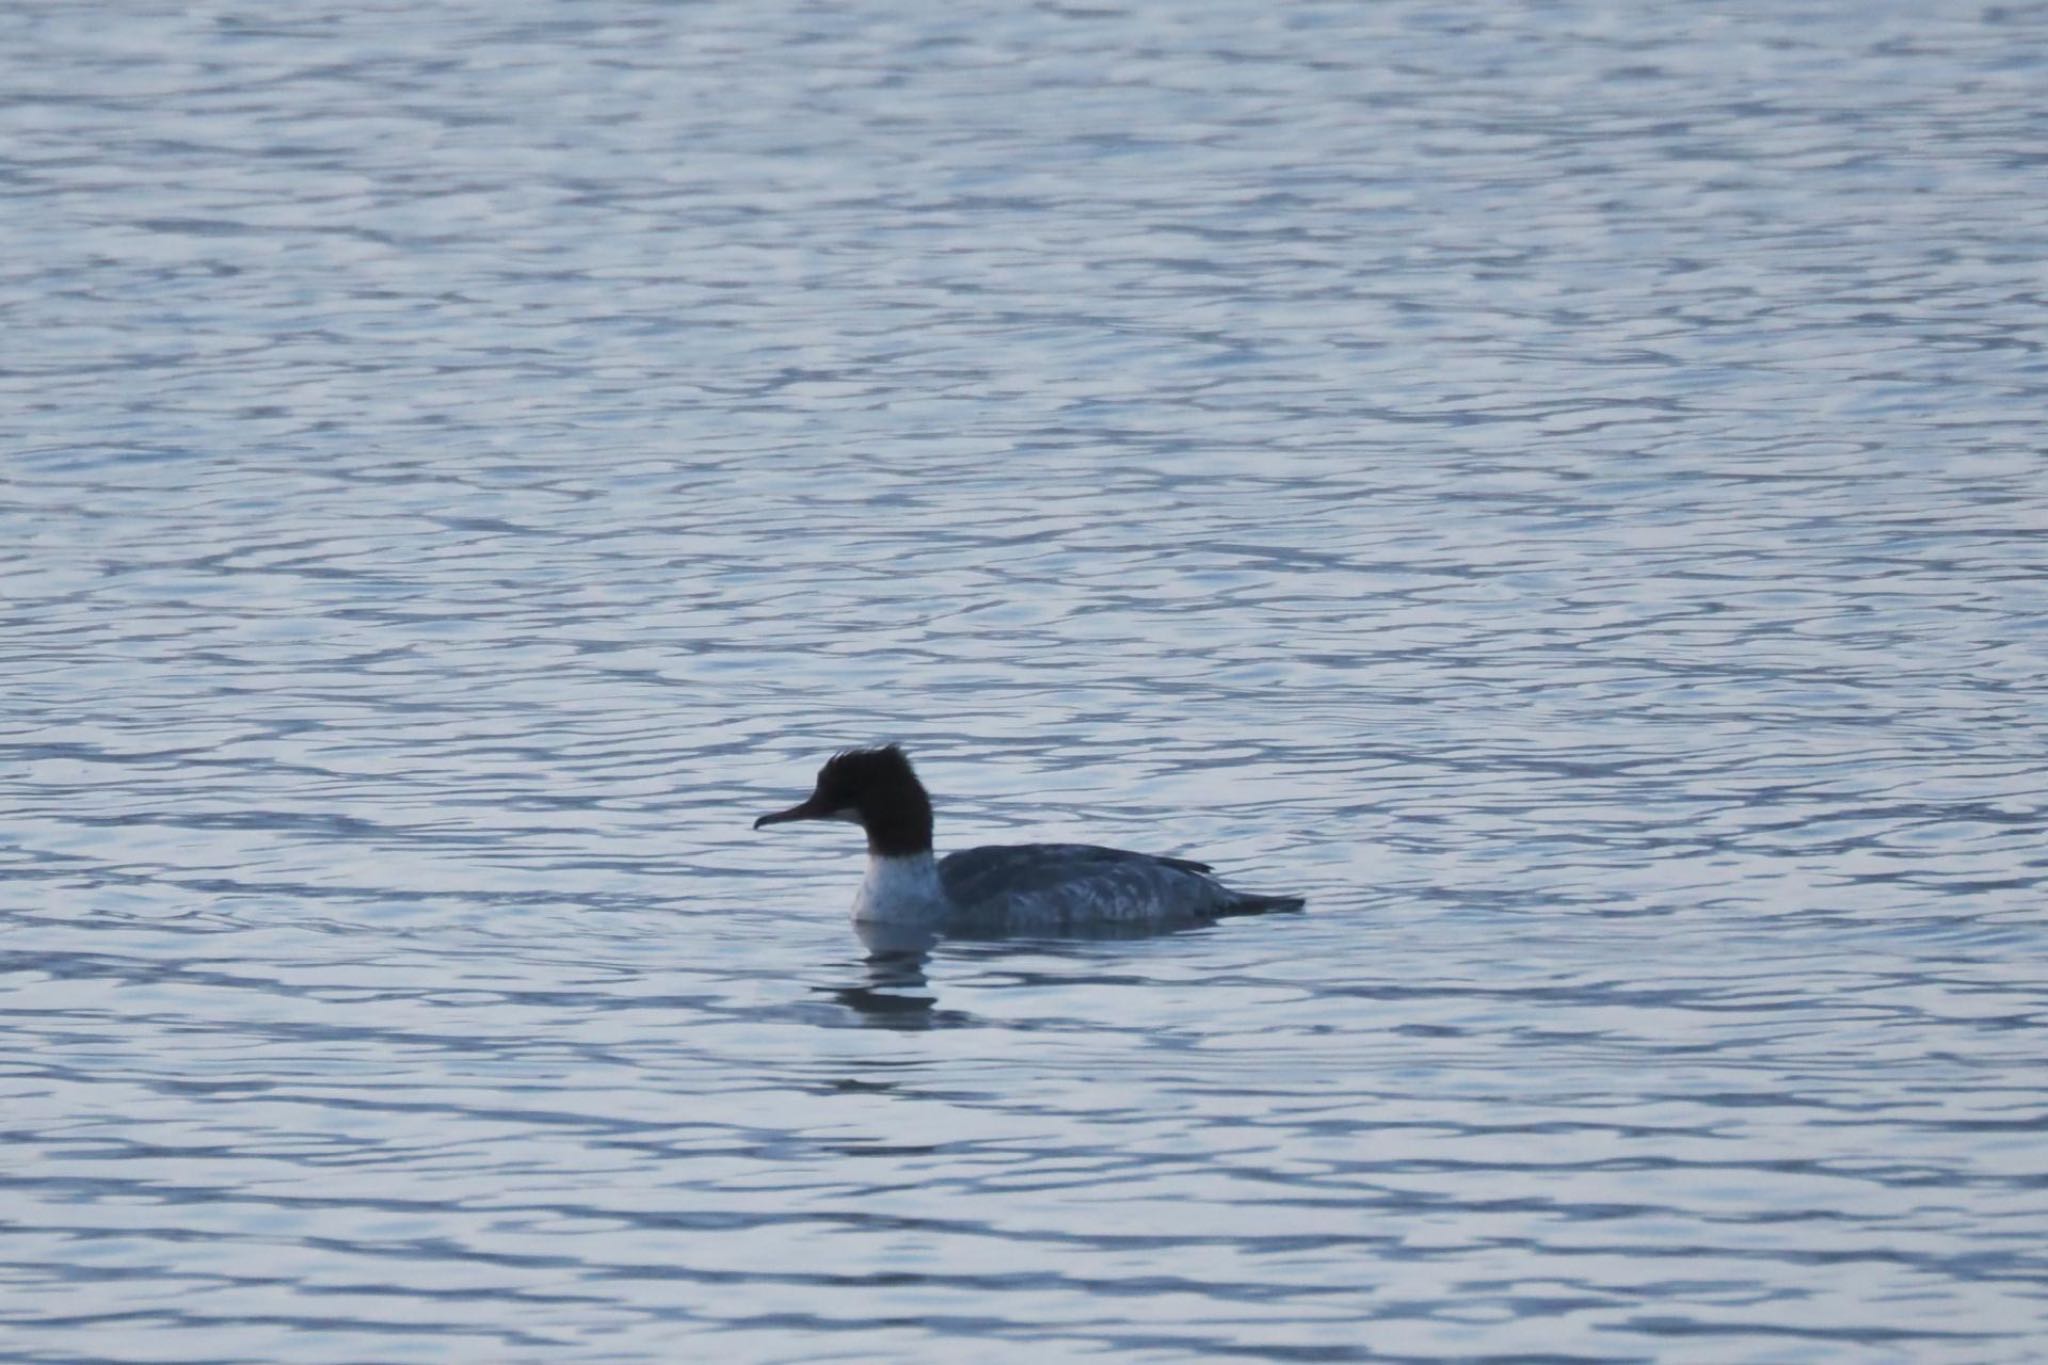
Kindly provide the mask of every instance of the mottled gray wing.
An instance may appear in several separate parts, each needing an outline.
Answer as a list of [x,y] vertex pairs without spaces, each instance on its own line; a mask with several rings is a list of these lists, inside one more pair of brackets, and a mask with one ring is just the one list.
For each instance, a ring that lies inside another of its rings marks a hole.
[[1208,865],[1093,845],[1072,844],[1035,844],[976,848],[948,855],[937,868],[948,897],[967,920],[980,923],[1007,922],[1019,928],[1059,929],[1087,923],[1192,917],[1215,913],[1230,895],[1207,876]]
[[939,873],[948,894],[957,904],[983,900],[994,894],[1028,894],[1112,868],[1120,864],[1155,864],[1204,875],[1212,871],[1208,864],[1086,844],[1044,843],[979,847],[950,854],[938,861]]

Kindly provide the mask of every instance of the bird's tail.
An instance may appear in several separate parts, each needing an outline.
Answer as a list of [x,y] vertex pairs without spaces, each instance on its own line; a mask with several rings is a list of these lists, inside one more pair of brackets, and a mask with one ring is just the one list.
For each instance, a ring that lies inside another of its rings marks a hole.
[[1217,912],[1220,917],[1237,916],[1299,911],[1305,907],[1305,898],[1299,896],[1240,893],[1232,901]]

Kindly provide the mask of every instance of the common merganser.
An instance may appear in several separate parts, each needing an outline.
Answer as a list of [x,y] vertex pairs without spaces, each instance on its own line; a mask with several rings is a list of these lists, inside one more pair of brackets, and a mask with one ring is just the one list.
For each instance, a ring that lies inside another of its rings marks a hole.
[[857,924],[972,933],[1071,933],[1095,930],[1165,928],[1209,922],[1220,917],[1300,909],[1300,897],[1246,893],[1223,886],[1204,863],[1083,844],[1035,844],[980,847],[933,859],[933,806],[900,746],[840,751],[820,768],[812,796],[792,808],[756,819],[754,828],[801,820],[845,820],[861,825],[866,834],[870,862],[852,911]]

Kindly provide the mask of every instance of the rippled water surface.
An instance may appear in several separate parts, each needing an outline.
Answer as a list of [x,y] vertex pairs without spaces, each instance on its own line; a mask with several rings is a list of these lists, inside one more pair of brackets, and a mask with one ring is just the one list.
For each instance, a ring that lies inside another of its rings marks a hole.
[[[0,1010],[0,1357],[25,1361],[1325,1360],[2026,1361],[2048,1354],[2047,542],[2048,12],[2035,5],[801,4],[27,4],[0,12]],[[1244,886],[1307,894],[1309,911],[1140,941],[949,943],[923,961],[869,960],[844,916],[862,865],[853,830],[747,826],[799,796],[830,749],[886,737],[911,745],[940,803],[940,844],[1066,837],[1207,858]]]

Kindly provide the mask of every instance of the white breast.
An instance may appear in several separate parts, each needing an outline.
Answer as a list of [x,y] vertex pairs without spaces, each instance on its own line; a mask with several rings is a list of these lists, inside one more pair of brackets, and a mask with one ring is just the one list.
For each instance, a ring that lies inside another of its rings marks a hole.
[[914,925],[934,924],[946,918],[949,906],[930,852],[899,856],[870,856],[867,871],[854,904],[853,919],[863,922]]

